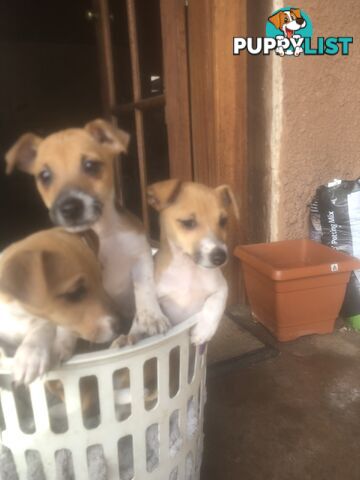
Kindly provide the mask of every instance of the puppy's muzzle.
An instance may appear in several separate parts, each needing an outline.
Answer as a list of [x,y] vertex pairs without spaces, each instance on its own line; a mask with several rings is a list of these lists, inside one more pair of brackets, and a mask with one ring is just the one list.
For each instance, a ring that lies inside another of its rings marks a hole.
[[224,249],[220,247],[216,247],[211,251],[210,255],[210,259],[211,263],[215,266],[220,266],[226,263],[227,259],[227,253]]
[[227,262],[228,258],[228,254],[226,246],[218,245],[214,244],[210,247],[209,245],[203,244],[201,248],[197,251],[193,257],[195,263],[205,268],[216,268],[222,266]]
[[50,210],[50,216],[52,221],[57,225],[67,228],[86,228],[90,226],[98,220],[102,213],[103,205],[97,198],[83,191],[75,189],[71,189],[61,193],[56,200]]
[[59,208],[60,212],[62,216],[66,221],[73,222],[78,220],[82,218],[84,214],[84,203],[80,199],[76,198],[69,198],[64,201]]

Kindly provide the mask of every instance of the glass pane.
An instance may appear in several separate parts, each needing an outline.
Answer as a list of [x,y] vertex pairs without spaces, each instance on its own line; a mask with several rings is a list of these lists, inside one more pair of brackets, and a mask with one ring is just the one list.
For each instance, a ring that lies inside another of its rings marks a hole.
[[[135,9],[137,26],[142,92],[143,98],[163,93],[162,78],[162,45],[160,15],[160,0],[135,0]],[[147,184],[169,178],[169,160],[167,134],[165,119],[165,110],[162,106],[143,111],[144,135],[147,176]],[[126,0],[110,0],[110,6],[112,22],[112,32],[114,45],[115,77],[118,103],[124,103],[133,101],[133,96],[130,53],[129,45]],[[134,113],[119,113],[118,118],[120,127],[128,131],[131,135],[131,141],[128,154],[122,157],[121,161],[122,188],[124,205],[136,215],[142,217],[139,163],[137,152]],[[155,239],[159,237],[158,218],[157,213],[149,208],[150,220],[150,236]]]
[[113,52],[114,76],[117,104],[132,102],[133,100],[132,76],[131,71],[131,62],[129,42],[128,23],[127,18],[126,0],[109,0],[109,8],[110,14]]
[[[147,175],[149,184],[169,178],[169,161],[168,146],[167,131],[165,121],[165,108],[154,108],[144,111],[144,123],[145,145],[147,164]],[[150,231],[151,238],[155,239],[159,239],[159,228],[158,213],[151,208],[149,209]]]
[[92,35],[93,29],[91,23],[86,20],[86,9],[91,8],[92,4],[90,0],[82,0],[75,2],[72,0],[38,0],[35,2],[30,2],[26,0],[13,0],[10,2],[1,2],[0,9],[0,40],[14,42],[30,42],[63,43],[67,44],[76,43],[88,43],[88,37]]
[[143,98],[163,93],[163,74],[161,24],[160,15],[160,4],[159,0],[135,0],[136,8],[139,52],[142,95]]
[[145,110],[143,115],[144,121],[145,143],[147,162],[147,168],[148,182],[149,184],[169,178],[169,161],[168,146],[167,133],[165,121],[165,112],[164,108],[152,108],[154,109]]
[[120,161],[121,165],[122,185],[124,204],[127,208],[140,218],[142,218],[141,197],[140,179],[137,149],[134,114],[127,114],[120,117],[118,126],[131,134],[131,138],[127,154],[121,156]]
[[[93,8],[91,0],[38,0],[34,2],[23,0],[13,0],[9,2],[0,2],[1,81],[0,96],[0,156],[3,160],[5,153],[21,134],[31,131],[42,136],[64,128],[82,125],[91,119],[102,115],[101,92],[96,39],[95,22],[89,22],[86,17],[86,11]],[[48,213],[36,191],[33,177],[17,172],[10,177],[6,177],[2,163],[0,170],[0,249],[28,234],[50,225]]]

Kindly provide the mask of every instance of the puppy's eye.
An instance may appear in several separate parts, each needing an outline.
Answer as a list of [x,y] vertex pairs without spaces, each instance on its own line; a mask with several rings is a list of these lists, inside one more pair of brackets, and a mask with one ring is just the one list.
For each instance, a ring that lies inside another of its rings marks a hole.
[[51,171],[48,167],[46,167],[42,169],[38,175],[38,179],[42,184],[44,186],[49,186],[52,181],[53,177],[53,175]]
[[219,221],[219,226],[223,228],[224,227],[227,225],[228,219],[226,216],[220,216]]
[[289,21],[287,17],[284,18],[284,23],[288,23]]
[[103,166],[103,162],[102,162],[98,160],[86,158],[82,158],[82,168],[84,172],[91,176],[96,177],[102,172]]
[[197,226],[197,222],[195,219],[191,218],[192,219],[187,219],[183,220],[179,219],[178,221],[182,226],[184,229],[191,230],[195,229]]
[[87,288],[83,285],[79,285],[73,290],[64,293],[64,294],[60,295],[62,298],[68,302],[72,303],[76,303],[80,301],[85,297],[87,293]]

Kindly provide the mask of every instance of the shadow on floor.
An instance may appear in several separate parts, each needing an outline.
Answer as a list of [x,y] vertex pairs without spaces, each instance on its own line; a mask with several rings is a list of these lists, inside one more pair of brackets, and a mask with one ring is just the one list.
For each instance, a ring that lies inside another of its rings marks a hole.
[[305,337],[285,344],[277,344],[280,354],[256,364],[239,366],[234,363],[234,368],[208,378],[208,398],[205,417],[205,447],[201,480],[324,480],[360,480],[359,446],[360,430],[360,334],[342,328],[331,335]]

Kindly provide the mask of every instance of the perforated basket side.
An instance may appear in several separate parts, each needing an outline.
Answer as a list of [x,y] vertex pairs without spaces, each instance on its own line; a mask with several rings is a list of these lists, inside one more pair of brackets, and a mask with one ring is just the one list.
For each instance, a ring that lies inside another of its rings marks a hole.
[[[105,351],[75,357],[58,371],[50,372],[44,379],[35,381],[29,388],[30,398],[22,405],[17,405],[13,391],[2,390],[0,395],[2,408],[5,419],[5,428],[2,433],[2,442],[12,453],[20,479],[29,479],[34,469],[43,470],[45,479],[68,480],[72,466],[63,468],[66,462],[72,465],[75,480],[92,479],[105,480],[138,478],[142,480],[152,479],[191,480],[198,479],[201,461],[203,436],[202,431],[205,393],[206,353],[201,354],[198,348],[194,352],[188,339],[192,322],[178,327],[165,336],[149,339],[139,345],[119,351]],[[149,392],[144,375],[144,367],[150,363],[156,364],[157,398],[149,402]],[[172,392],[171,382],[174,378],[172,358],[174,352],[178,352],[178,365],[175,373],[178,377],[176,393]],[[128,377],[124,389],[116,385],[118,372],[120,376],[125,372]],[[49,394],[49,381],[56,391]],[[60,428],[56,427],[56,415]]]

